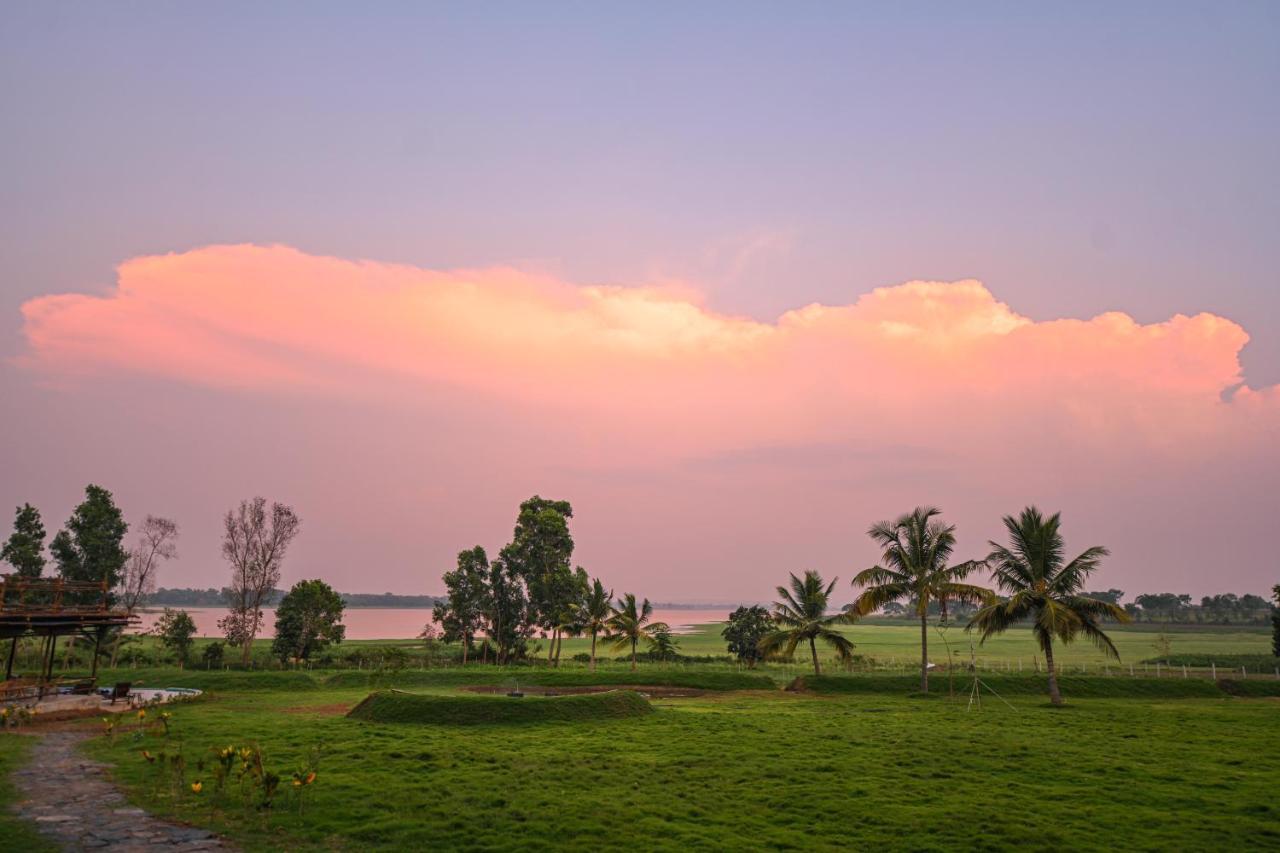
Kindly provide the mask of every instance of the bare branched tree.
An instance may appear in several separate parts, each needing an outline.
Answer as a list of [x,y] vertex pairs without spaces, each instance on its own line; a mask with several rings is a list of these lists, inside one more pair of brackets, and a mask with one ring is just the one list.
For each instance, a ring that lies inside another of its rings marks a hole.
[[[142,603],[146,596],[154,592],[159,565],[175,557],[178,526],[172,519],[148,515],[141,526],[137,544],[130,550],[121,575],[120,591],[120,602],[131,616]],[[115,667],[122,637],[117,635],[112,651],[110,666]]]
[[256,496],[252,501],[242,501],[237,509],[228,511],[224,518],[223,556],[232,565],[232,581],[227,593],[230,614],[218,623],[230,642],[242,646],[242,663],[248,664],[254,639],[261,628],[262,606],[267,597],[280,581],[282,561],[289,545],[297,534],[300,520],[292,508],[280,503],[273,503],[268,512],[266,499]]

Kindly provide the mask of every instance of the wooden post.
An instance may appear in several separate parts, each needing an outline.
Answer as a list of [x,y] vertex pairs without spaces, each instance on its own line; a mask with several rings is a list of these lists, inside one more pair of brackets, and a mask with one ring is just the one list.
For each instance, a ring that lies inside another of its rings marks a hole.
[[56,656],[56,634],[50,634],[49,652],[45,670],[45,675],[44,680],[47,681],[51,680],[52,676],[54,660]]
[[97,674],[99,653],[103,631],[102,627],[95,630],[95,639],[92,654],[91,677],[96,679]]
[[17,636],[12,639],[7,662],[5,679],[8,680],[12,678],[12,671],[19,639]]

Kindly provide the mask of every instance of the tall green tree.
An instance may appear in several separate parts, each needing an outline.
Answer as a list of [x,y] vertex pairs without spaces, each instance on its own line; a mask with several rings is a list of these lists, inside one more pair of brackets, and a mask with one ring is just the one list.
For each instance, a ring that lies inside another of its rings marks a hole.
[[449,600],[433,608],[433,620],[440,623],[445,642],[462,641],[462,664],[466,665],[473,638],[484,627],[489,563],[484,547],[478,546],[458,553],[455,570],[444,573],[443,578]]
[[568,527],[573,512],[569,501],[545,499],[536,495],[521,504],[511,542],[501,550],[500,556],[510,571],[522,578],[526,585],[533,624],[552,635],[547,658],[553,661],[567,613],[571,612],[581,590],[571,566],[574,543]]
[[739,607],[732,612],[721,635],[727,642],[728,651],[740,661],[753,668],[764,657],[759,648],[760,640],[777,629],[769,610],[757,604],[750,607]]
[[533,631],[533,627],[527,593],[521,577],[513,572],[501,557],[490,562],[486,580],[485,613],[487,638],[494,644],[496,650],[495,663],[506,664],[525,655],[527,642]]
[[[123,568],[128,558],[128,552],[122,545],[128,526],[108,490],[92,484],[86,487],[85,499],[74,511],[63,530],[59,531],[51,542],[50,549],[61,577],[69,581],[106,583],[109,601],[115,601],[112,591],[119,585]],[[81,603],[88,603],[98,598],[94,592],[63,598]]]
[[622,650],[629,646],[631,658],[631,670],[636,671],[636,651],[638,642],[651,639],[650,622],[653,610],[652,606],[646,597],[639,605],[634,593],[625,593],[618,601],[608,621],[609,639],[616,649]]
[[9,563],[20,577],[31,579],[39,578],[46,563],[44,548],[46,532],[38,509],[27,503],[16,509],[13,532],[0,551],[0,559]]
[[1129,618],[1123,607],[1082,595],[1087,580],[1110,552],[1103,546],[1092,546],[1067,562],[1059,512],[1047,518],[1035,507],[1030,505],[1018,517],[1005,516],[1003,520],[1010,540],[1009,546],[990,541],[992,550],[986,561],[994,576],[998,589],[1010,597],[991,603],[979,610],[968,626],[980,632],[982,642],[1020,622],[1030,621],[1033,636],[1045,657],[1051,703],[1062,705],[1053,654],[1054,639],[1068,644],[1082,634],[1107,656],[1119,660],[1119,653],[1098,622],[1106,618],[1126,623]]
[[597,637],[607,630],[608,620],[611,614],[612,590],[606,591],[600,579],[595,578],[584,596],[579,617],[583,630],[589,633],[591,637],[590,668],[593,673],[596,669]]
[[838,581],[838,577],[825,586],[819,572],[808,570],[802,578],[790,573],[789,587],[780,586],[776,588],[780,600],[774,603],[773,619],[778,628],[767,635],[759,642],[759,650],[766,658],[777,654],[790,659],[799,643],[808,642],[816,676],[821,674],[816,644],[818,640],[833,648],[843,661],[851,657],[854,643],[835,630],[834,626],[848,622],[852,617],[847,614],[828,614],[831,593]]
[[275,634],[272,651],[281,661],[310,659],[311,654],[333,643],[341,643],[345,637],[345,627],[342,622],[345,606],[340,594],[320,579],[298,581],[280,601],[276,613]]
[[912,602],[920,622],[921,648],[920,691],[928,693],[928,619],[931,605],[939,604],[942,621],[947,621],[947,602],[986,603],[992,598],[991,590],[963,582],[982,563],[978,560],[949,565],[955,546],[955,526],[939,521],[940,510],[934,507],[919,507],[893,521],[875,523],[867,533],[882,550],[880,564],[862,571],[853,578],[853,586],[865,588],[852,607],[857,615],[866,615],[889,603],[904,600]]

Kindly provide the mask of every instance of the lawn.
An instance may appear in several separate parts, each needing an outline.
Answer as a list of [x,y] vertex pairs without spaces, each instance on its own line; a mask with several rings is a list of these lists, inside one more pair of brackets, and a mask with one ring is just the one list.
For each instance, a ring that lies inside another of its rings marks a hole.
[[[652,712],[622,717],[529,713],[524,720],[488,712],[478,725],[453,725],[458,702],[435,702],[429,697],[460,697],[458,685],[505,677],[475,668],[370,676],[313,674],[305,685],[281,673],[204,673],[205,698],[175,707],[168,742],[154,724],[136,741],[127,722],[112,743],[102,736],[88,745],[90,753],[112,763],[137,803],[227,832],[251,849],[595,849],[636,845],[654,849],[1063,848],[1217,849],[1280,847],[1280,810],[1273,795],[1280,780],[1280,706],[1275,698],[1232,698],[1209,683],[1097,678],[1063,679],[1068,708],[1049,709],[1033,676],[995,675],[990,680],[1013,707],[987,696],[981,710],[967,711],[962,686],[958,699],[910,697],[907,676],[833,676],[811,682],[807,691],[715,689],[691,698],[651,699]],[[210,746],[259,744],[268,767],[287,779],[318,747],[320,767],[300,817],[288,792],[268,818],[212,791],[210,770],[195,765]],[[344,715],[368,695],[373,681],[426,697],[418,706],[449,709],[431,722],[365,722]],[[140,751],[174,753],[180,742],[188,763],[187,783],[201,776],[205,791],[171,798]],[[670,671],[646,666],[633,680],[669,680]],[[536,674],[531,680],[586,679],[580,671]],[[731,686],[710,668],[712,687]],[[697,671],[690,667],[682,681],[694,687]]]

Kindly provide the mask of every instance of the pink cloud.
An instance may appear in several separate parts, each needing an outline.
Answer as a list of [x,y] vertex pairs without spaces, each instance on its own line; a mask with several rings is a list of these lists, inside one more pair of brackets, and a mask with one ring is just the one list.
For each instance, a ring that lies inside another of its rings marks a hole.
[[[820,538],[819,554],[846,556],[867,522],[930,501],[985,520],[1034,500],[1076,502],[1124,553],[1123,526],[1110,521],[1137,507],[1150,519],[1195,516],[1178,478],[1216,484],[1197,500],[1223,507],[1237,494],[1262,492],[1276,481],[1280,391],[1243,387],[1238,355],[1249,336],[1231,320],[1204,313],[1144,325],[1114,311],[1088,319],[1031,320],[999,300],[980,282],[913,282],[877,289],[844,306],[802,306],[769,323],[717,313],[689,286],[580,285],[508,268],[442,271],[308,255],[290,248],[243,245],[137,258],[120,265],[116,288],[102,295],[53,295],[26,303],[22,367],[61,385],[143,376],[236,394],[330,400],[350,417],[350,401],[413,413],[413,429],[361,422],[362,436],[397,446],[421,437],[474,460],[479,449],[535,435],[536,461],[510,454],[504,476],[516,483],[503,502],[560,482],[589,502],[595,554],[668,585],[682,585],[687,566],[657,566],[669,550],[714,560],[715,548],[674,527],[690,512],[708,536],[739,540],[741,561],[769,553],[779,563],[800,535]],[[472,473],[447,455],[432,468],[434,501]],[[670,538],[656,543],[633,539],[638,506],[663,518]],[[839,536],[817,533],[842,503]],[[441,409],[457,413],[462,400],[475,409],[442,427]],[[372,461],[349,477],[396,478],[373,470]],[[444,557],[471,541],[441,542]],[[763,580],[779,568],[763,564],[752,569]]]

